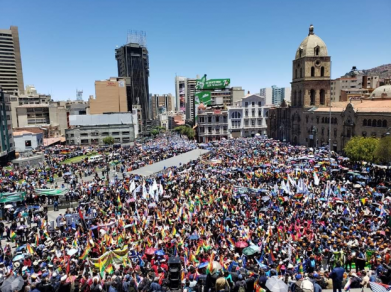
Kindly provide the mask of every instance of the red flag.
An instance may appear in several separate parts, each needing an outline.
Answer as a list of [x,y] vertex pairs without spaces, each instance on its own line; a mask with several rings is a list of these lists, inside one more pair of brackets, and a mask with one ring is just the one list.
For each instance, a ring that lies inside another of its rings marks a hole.
[[84,217],[81,211],[81,208],[79,208],[79,215],[81,220],[84,220]]
[[66,274],[69,275],[70,269],[70,257],[68,257],[68,261],[66,269]]

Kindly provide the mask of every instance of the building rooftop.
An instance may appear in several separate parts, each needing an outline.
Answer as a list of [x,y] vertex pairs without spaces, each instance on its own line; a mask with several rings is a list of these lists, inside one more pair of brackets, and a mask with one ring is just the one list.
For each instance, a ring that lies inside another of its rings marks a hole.
[[[354,100],[346,102],[332,102],[331,112],[340,112],[344,111],[349,103],[352,104],[353,108],[356,112],[365,113],[377,113],[375,112],[384,113],[391,113],[391,99],[377,99],[373,100],[367,99],[360,100]],[[318,112],[329,112],[330,108],[328,107],[324,107],[322,108],[316,108],[311,111]]]
[[23,136],[25,134],[39,134],[39,133],[31,131],[23,130],[19,130],[21,131],[13,131],[13,136]]
[[45,107],[49,107],[49,104],[23,104],[25,105],[20,105],[15,108],[34,108]]

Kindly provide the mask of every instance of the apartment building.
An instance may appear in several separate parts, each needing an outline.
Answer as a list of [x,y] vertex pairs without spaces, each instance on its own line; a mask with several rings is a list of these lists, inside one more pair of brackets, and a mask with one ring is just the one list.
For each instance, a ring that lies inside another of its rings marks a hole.
[[223,138],[227,139],[229,137],[228,126],[228,110],[224,109],[224,107],[213,107],[207,108],[201,105],[198,110],[198,138],[199,142],[203,143],[207,143],[211,141],[219,140]]
[[266,99],[264,96],[256,95],[248,95],[237,102],[232,106],[228,107],[228,114],[229,118],[228,129],[231,138],[246,137],[253,137],[258,134],[261,135],[267,135],[267,125],[268,111],[271,105],[266,105]]

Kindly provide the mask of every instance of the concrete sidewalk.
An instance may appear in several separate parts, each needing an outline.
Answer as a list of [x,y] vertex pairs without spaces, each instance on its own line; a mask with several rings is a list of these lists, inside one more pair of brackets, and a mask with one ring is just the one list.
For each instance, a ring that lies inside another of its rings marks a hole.
[[209,152],[209,150],[200,149],[197,149],[190,151],[158,162],[138,169],[130,172],[128,173],[139,175],[148,176],[156,173],[161,171],[165,168],[176,166],[178,167],[181,163],[182,165],[197,159],[202,155]]

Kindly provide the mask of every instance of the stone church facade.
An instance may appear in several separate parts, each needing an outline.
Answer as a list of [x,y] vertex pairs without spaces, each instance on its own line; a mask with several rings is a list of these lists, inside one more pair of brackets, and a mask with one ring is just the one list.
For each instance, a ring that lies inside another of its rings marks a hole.
[[327,47],[323,40],[313,33],[315,28],[311,25],[307,36],[297,48],[292,68],[292,79],[291,104],[287,104],[284,100],[279,107],[269,109],[268,132],[268,137],[288,142],[295,145],[305,145],[311,147],[318,147],[330,145],[332,150],[341,152],[349,139],[353,136],[368,136],[381,137],[389,133],[388,129],[391,125],[391,85],[386,85],[375,89],[369,98],[344,102],[334,102],[330,104],[330,89],[331,85],[330,72],[331,59],[328,55]]

